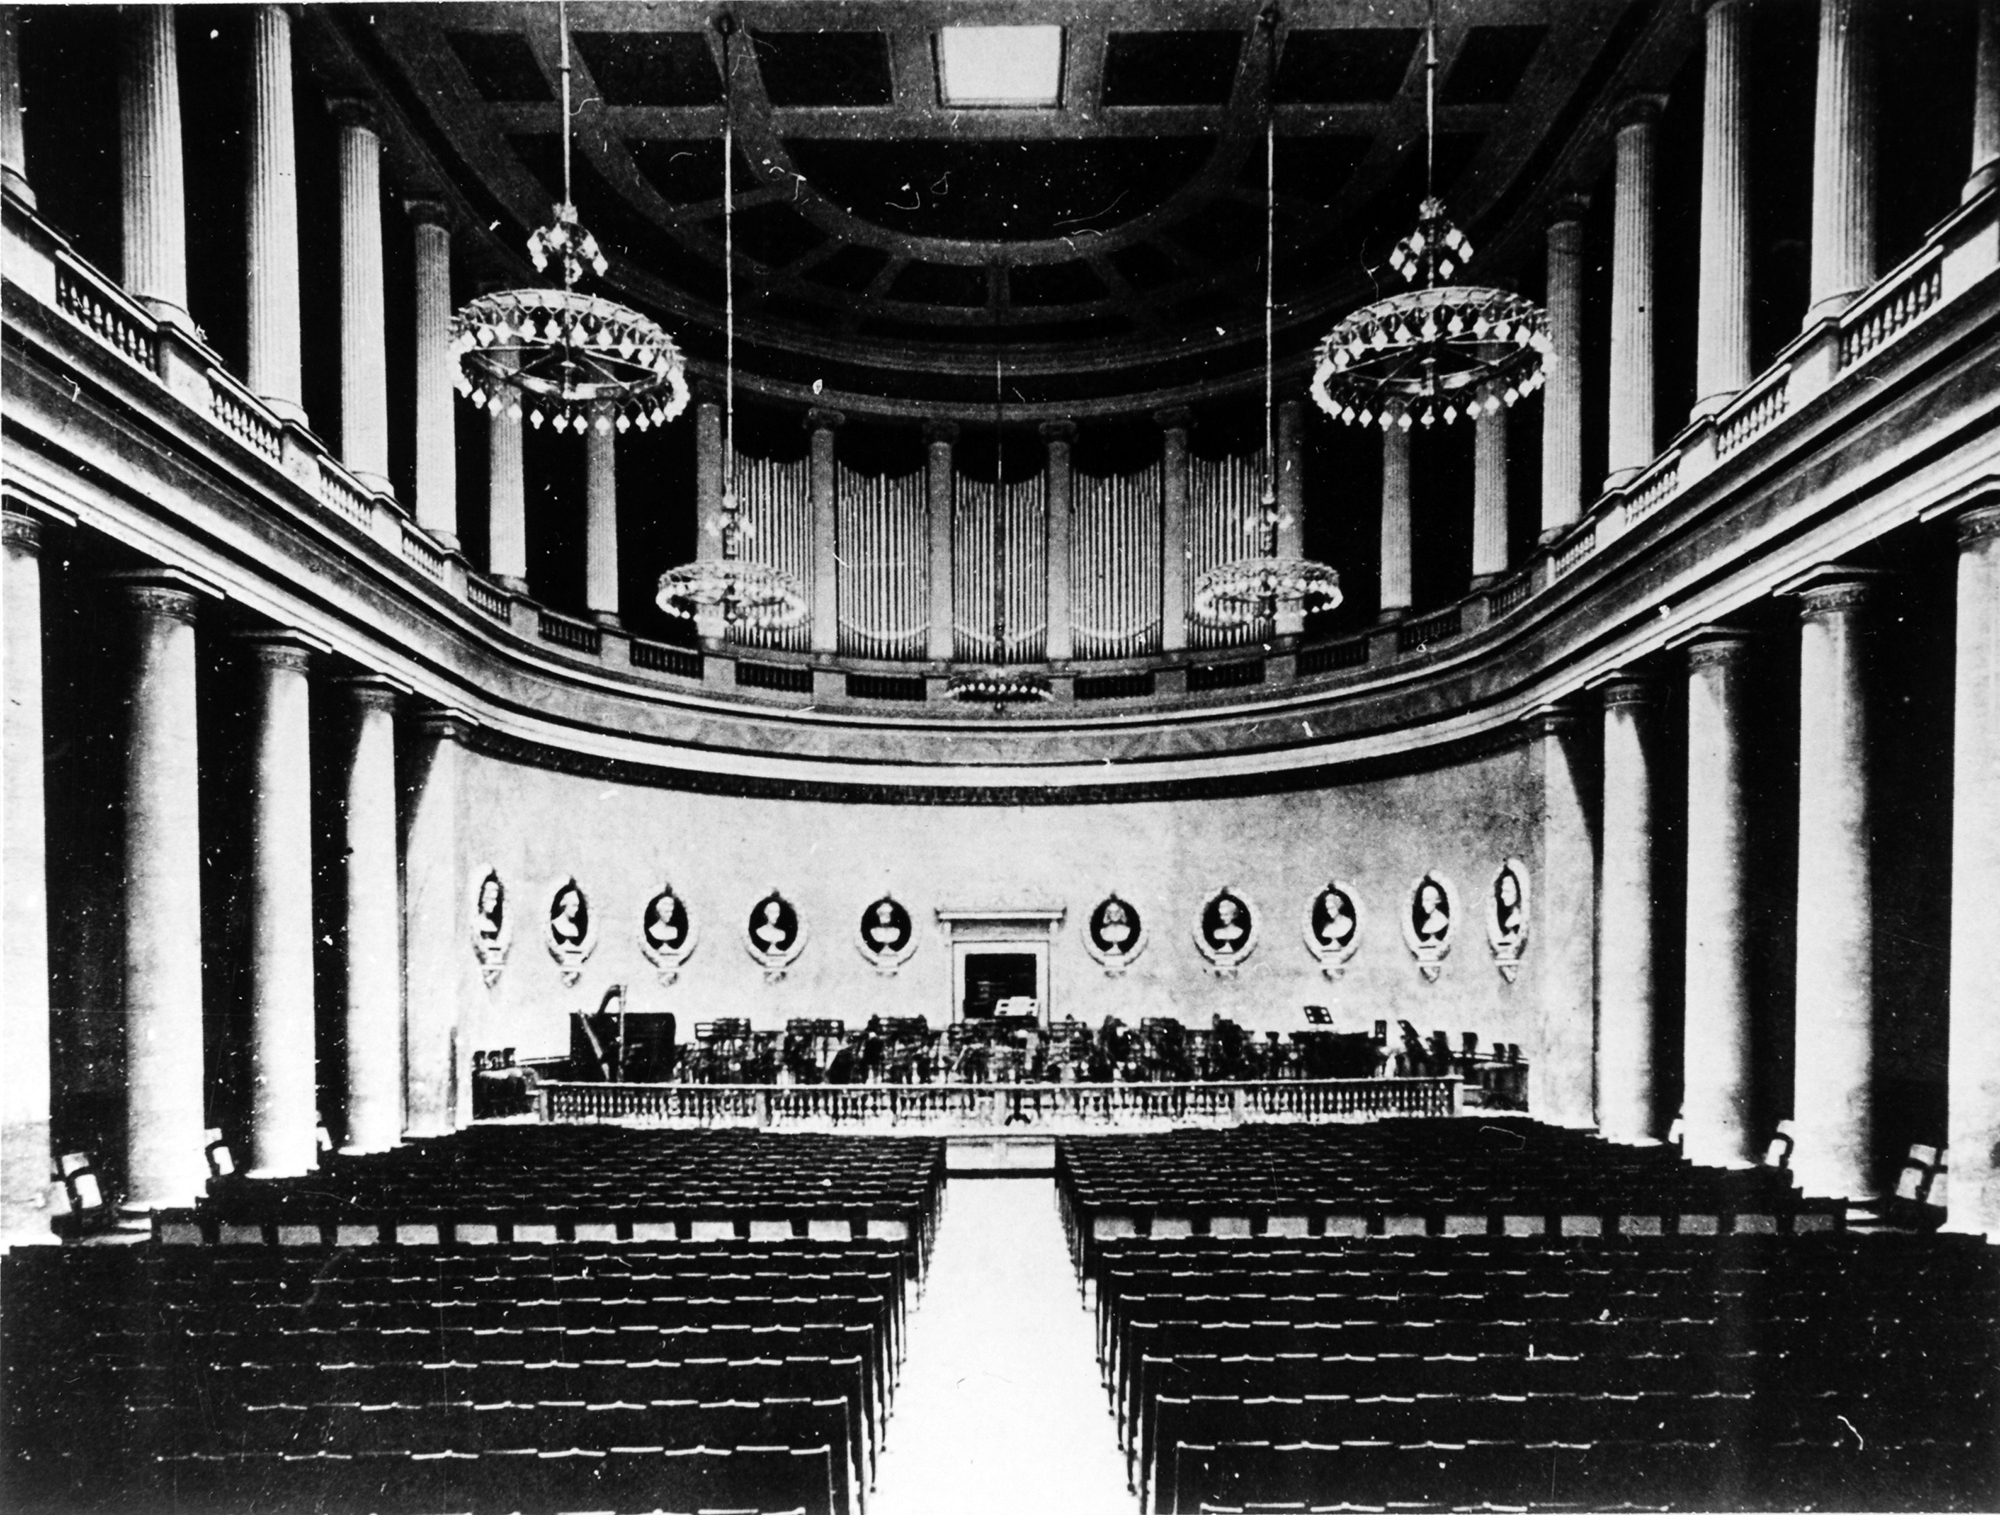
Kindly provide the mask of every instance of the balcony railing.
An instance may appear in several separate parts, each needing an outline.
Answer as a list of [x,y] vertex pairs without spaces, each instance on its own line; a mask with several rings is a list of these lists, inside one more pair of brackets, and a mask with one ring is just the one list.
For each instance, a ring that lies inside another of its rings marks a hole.
[[[1603,496],[1565,538],[1537,552],[1498,585],[1385,633],[1361,634],[1298,649],[1294,658],[1270,663],[1266,679],[1301,678],[1431,656],[1439,642],[1460,637],[1476,645],[1483,629],[1534,600],[1536,593],[1643,525],[1674,515],[1671,507],[1726,460],[1736,467],[1768,438],[1791,434],[1790,420],[1855,366],[1880,361],[1965,291],[1988,282],[1996,267],[1994,224],[2000,217],[2000,191],[1990,191],[1941,221],[1927,242],[1836,319],[1807,330],[1718,416],[1692,424],[1632,482]],[[408,572],[481,613],[495,634],[519,626],[509,597],[411,521],[392,496],[363,486],[304,429],[284,424],[182,326],[161,322],[18,202],[9,199],[5,209],[23,255],[6,270],[9,284],[57,311],[80,332],[205,417],[251,454],[284,470],[317,506],[366,534]],[[883,700],[893,679],[894,704],[913,705],[918,677],[934,702],[945,667],[853,657],[832,660],[768,647],[739,662],[735,647],[710,656],[734,666],[708,676],[708,685],[829,699]],[[1185,651],[1048,664],[1060,700],[1173,698],[1250,676],[1251,662],[1204,667]],[[576,655],[694,680],[704,678],[702,654],[650,644],[529,604],[538,638]],[[813,667],[823,665],[836,677],[816,681]]]
[[606,1122],[651,1126],[751,1126],[764,1128],[881,1130],[918,1128],[933,1132],[1046,1134],[1203,1124],[1347,1122],[1393,1116],[1451,1116],[1460,1113],[1460,1079],[1426,1078],[1134,1084],[794,1085],[611,1084],[545,1080],[537,1088],[538,1115],[544,1122]]

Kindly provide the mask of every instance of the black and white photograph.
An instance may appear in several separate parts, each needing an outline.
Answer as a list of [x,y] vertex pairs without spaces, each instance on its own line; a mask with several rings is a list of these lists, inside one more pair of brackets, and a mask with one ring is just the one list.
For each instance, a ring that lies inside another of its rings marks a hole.
[[0,4],[0,1513],[32,1515],[1275,1515],[1321,1512],[2000,1511],[2000,610],[2000,0],[225,0],[225,4]]

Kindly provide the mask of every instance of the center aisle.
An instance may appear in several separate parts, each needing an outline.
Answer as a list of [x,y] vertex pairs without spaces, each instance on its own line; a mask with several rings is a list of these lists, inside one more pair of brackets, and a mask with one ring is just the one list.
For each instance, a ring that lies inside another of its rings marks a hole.
[[952,1179],[923,1299],[910,1317],[908,1354],[869,1509],[870,1515],[999,1515],[1132,1515],[1138,1501],[1126,1488],[1124,1464],[1095,1361],[1092,1319],[1081,1304],[1049,1179]]

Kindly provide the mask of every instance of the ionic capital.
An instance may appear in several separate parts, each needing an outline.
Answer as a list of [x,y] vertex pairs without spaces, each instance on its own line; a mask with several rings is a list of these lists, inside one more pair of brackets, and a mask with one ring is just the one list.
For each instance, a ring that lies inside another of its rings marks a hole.
[[355,709],[363,711],[380,711],[393,714],[409,692],[405,687],[379,674],[368,673],[342,677],[335,681]]
[[807,429],[815,431],[832,431],[844,425],[847,418],[843,412],[830,408],[814,407],[806,411],[805,422]]
[[932,418],[924,421],[922,430],[924,441],[931,446],[943,445],[950,446],[956,443],[960,434],[960,426],[956,421],[942,418]]
[[1663,690],[1659,679],[1649,674],[1619,670],[1590,685],[1605,710],[1620,708],[1654,708],[1662,702]]
[[1575,731],[1579,724],[1579,714],[1571,705],[1552,703],[1534,708],[1523,717],[1523,724],[1531,736],[1538,738],[1563,737]]
[[201,600],[215,592],[190,575],[175,569],[160,567],[107,574],[104,578],[121,592],[127,605],[142,617],[175,620],[191,626],[195,624]]
[[327,109],[339,126],[367,131],[379,138],[382,134],[382,118],[380,106],[373,96],[347,95],[332,97],[326,101]]
[[1185,431],[1191,426],[1193,418],[1191,410],[1184,406],[1166,407],[1155,412],[1152,418],[1157,426],[1167,431]]
[[464,741],[478,725],[469,714],[455,709],[432,707],[417,714],[415,728],[419,735],[439,743]]
[[1964,511],[1955,517],[1958,544],[1964,548],[2000,535],[2000,500],[1978,505]]
[[1066,445],[1074,441],[1077,434],[1077,426],[1074,421],[1065,419],[1040,422],[1038,429],[1040,435],[1048,443]]
[[7,549],[23,555],[38,556],[43,543],[44,522],[37,516],[14,508],[10,505],[0,515],[0,531],[4,531],[4,544]]
[[247,649],[251,657],[262,666],[305,673],[309,670],[313,655],[328,651],[325,645],[309,637],[288,629],[268,629],[239,632],[234,639]]
[[452,228],[452,218],[449,206],[440,199],[429,197],[418,197],[404,200],[404,208],[413,223],[419,226],[436,226],[449,233]]

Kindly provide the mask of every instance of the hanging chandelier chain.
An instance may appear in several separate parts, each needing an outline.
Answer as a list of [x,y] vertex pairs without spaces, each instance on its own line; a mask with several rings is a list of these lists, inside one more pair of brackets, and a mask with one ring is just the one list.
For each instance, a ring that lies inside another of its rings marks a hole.
[[[725,433],[723,439],[723,499],[733,527],[736,510],[736,464],[734,438],[735,270],[733,251],[733,117],[734,84],[732,39],[736,26],[733,16],[725,12],[718,20],[723,50],[723,194],[725,271]],[[734,547],[734,534],[726,537],[725,547]]]
[[1275,512],[1276,462],[1274,432],[1274,378],[1275,138],[1278,11],[1270,6],[1258,18],[1266,34],[1267,52],[1265,99],[1266,129],[1266,223],[1264,317],[1264,474],[1262,498],[1264,544],[1267,553],[1275,554],[1277,547],[1277,524]]
[[1436,41],[1436,0],[1429,0],[1425,37],[1426,57],[1425,74],[1426,86],[1425,121],[1426,147],[1426,203],[1435,200],[1434,167],[1436,127],[1435,117],[1436,101],[1435,83],[1437,64]]

